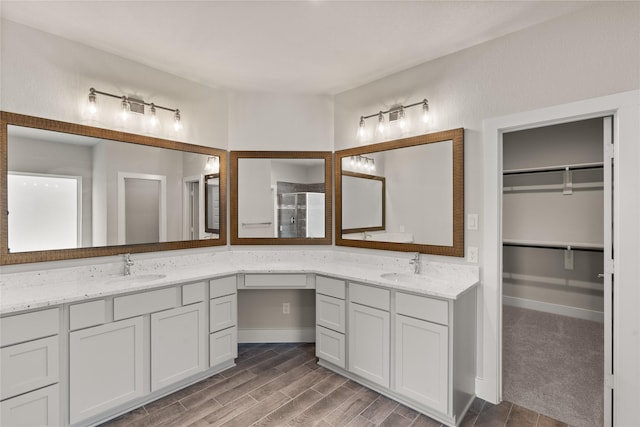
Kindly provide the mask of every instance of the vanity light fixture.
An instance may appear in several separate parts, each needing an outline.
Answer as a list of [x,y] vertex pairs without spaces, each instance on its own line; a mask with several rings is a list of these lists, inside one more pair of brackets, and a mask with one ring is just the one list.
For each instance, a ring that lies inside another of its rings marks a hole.
[[353,169],[357,170],[361,170],[367,172],[371,172],[375,171],[375,163],[374,159],[364,156],[359,155],[355,156],[351,156],[349,160],[349,164],[351,165]]
[[205,171],[210,172],[216,173],[219,172],[219,166],[220,168],[219,159],[217,156],[209,156],[205,164]]
[[145,114],[145,106],[150,107],[149,112],[149,122],[152,127],[158,126],[159,120],[156,110],[160,109],[174,113],[174,117],[173,126],[176,131],[180,131],[183,127],[179,108],[174,109],[147,102],[143,100],[130,97],[124,95],[120,96],[90,88],[88,99],[87,111],[91,116],[95,116],[98,112],[98,108],[97,95],[101,95],[121,100],[121,118],[126,121],[130,113]]
[[384,115],[389,114],[389,123],[398,120],[398,124],[401,129],[404,130],[408,129],[409,125],[405,110],[412,107],[418,106],[422,106],[422,113],[421,117],[423,122],[426,123],[429,121],[429,106],[428,101],[426,98],[421,101],[407,105],[395,105],[385,111],[381,111],[373,114],[360,116],[357,135],[359,139],[363,139],[366,135],[366,120],[377,116],[378,120],[376,127],[376,131],[379,135],[383,135],[386,132],[387,126]]

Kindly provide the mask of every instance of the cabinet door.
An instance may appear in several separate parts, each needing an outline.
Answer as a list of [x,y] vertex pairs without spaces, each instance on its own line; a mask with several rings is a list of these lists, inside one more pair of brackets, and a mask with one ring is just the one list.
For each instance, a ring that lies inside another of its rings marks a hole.
[[227,329],[210,334],[210,366],[212,367],[224,362],[232,360],[237,357],[237,327],[232,327]]
[[396,315],[395,330],[395,391],[416,401],[424,404],[443,413],[447,413],[448,395],[448,327],[400,315]]
[[237,313],[237,302],[236,295],[235,294],[213,299],[210,302],[210,332],[214,332],[231,327],[236,325]]
[[345,368],[345,335],[320,326],[316,326],[316,356],[333,364],[340,367]]
[[60,425],[59,406],[59,396],[58,385],[56,384],[6,400],[0,403],[0,425],[10,427],[17,427],[28,426],[32,427],[55,426]]
[[190,376],[206,369],[206,345],[208,333],[205,315],[205,303],[198,303],[157,313],[151,314],[151,390],[154,391],[179,380]]
[[349,371],[384,387],[389,387],[390,355],[390,320],[388,312],[349,302],[349,332],[348,336],[349,360]]
[[74,423],[100,413],[138,397],[144,395],[143,378],[143,370],[145,366],[143,355],[143,321],[142,316],[69,333],[70,335],[70,384],[70,422]]

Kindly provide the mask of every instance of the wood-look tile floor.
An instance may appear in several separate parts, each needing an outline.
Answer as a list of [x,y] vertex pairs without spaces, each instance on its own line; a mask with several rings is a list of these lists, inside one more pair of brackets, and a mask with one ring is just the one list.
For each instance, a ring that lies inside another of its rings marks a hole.
[[[255,426],[328,426],[437,427],[441,424],[411,409],[317,365],[314,344],[241,344],[239,349],[235,367],[132,411],[102,425],[104,427],[133,426],[224,426],[242,427]],[[568,427],[565,424],[505,401],[496,405],[476,399],[460,426],[467,427],[511,426],[518,427]]]

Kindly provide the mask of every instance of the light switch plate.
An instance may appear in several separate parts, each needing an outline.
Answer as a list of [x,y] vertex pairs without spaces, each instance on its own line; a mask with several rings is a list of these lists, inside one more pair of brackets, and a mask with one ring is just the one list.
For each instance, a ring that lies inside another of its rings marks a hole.
[[467,226],[468,230],[478,230],[478,214],[474,214],[470,213],[467,217]]
[[468,247],[467,250],[467,261],[471,263],[478,263],[478,248],[476,247]]

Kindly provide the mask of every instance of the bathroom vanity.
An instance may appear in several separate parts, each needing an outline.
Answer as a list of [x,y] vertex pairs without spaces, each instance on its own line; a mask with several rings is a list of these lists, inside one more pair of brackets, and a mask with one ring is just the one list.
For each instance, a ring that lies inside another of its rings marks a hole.
[[[58,283],[39,281],[41,276],[4,278],[1,312],[2,425],[95,425],[234,366],[237,350],[237,293],[245,289],[316,289],[316,352],[321,365],[392,398],[449,425],[457,425],[474,398],[475,364],[475,320],[477,269],[463,265],[437,266],[423,276],[396,271],[391,280],[380,276],[393,266],[365,265],[362,259],[343,261],[331,259],[332,251],[321,251],[322,255],[291,261],[245,259],[239,254],[225,253],[225,262],[186,266],[127,276],[82,278]],[[16,286],[21,279],[35,281],[24,286]]]

